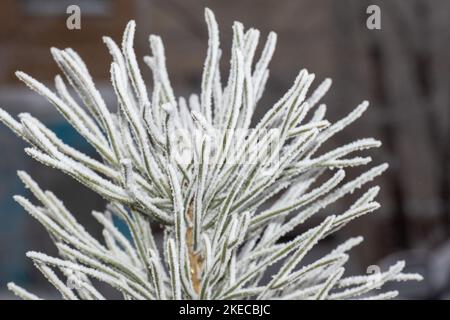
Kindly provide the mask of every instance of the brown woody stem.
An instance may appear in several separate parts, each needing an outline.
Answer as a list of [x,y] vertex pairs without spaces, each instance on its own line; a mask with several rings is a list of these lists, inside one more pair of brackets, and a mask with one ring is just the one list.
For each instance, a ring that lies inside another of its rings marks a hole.
[[[200,292],[201,284],[200,274],[203,264],[203,259],[200,253],[195,253],[194,247],[193,234],[193,229],[192,224],[187,228],[186,235],[186,239],[188,250],[191,276],[194,289],[197,294]],[[187,213],[189,221],[193,222],[193,204],[191,203],[188,208],[188,212]]]

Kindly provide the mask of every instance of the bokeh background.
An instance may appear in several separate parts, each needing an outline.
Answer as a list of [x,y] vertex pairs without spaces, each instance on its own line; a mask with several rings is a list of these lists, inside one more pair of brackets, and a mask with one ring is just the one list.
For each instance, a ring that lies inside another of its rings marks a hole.
[[[328,107],[328,119],[334,121],[345,115],[364,99],[371,101],[371,107],[364,117],[333,140],[335,145],[352,141],[356,138],[373,136],[383,141],[383,147],[370,153],[376,163],[389,162],[391,168],[376,182],[383,187],[379,199],[383,207],[376,213],[359,219],[319,246],[317,254],[350,236],[364,235],[366,241],[354,250],[349,272],[365,273],[370,265],[384,267],[394,260],[403,259],[408,260],[408,271],[421,272],[426,279],[421,283],[399,284],[402,298],[415,299],[450,299],[450,145],[449,141],[450,97],[450,1],[446,0],[247,0],[243,1],[221,0],[1,0],[0,5],[0,106],[13,114],[29,112],[43,120],[67,142],[87,153],[93,153],[88,145],[72,130],[46,101],[29,90],[14,77],[14,71],[20,69],[51,86],[58,70],[49,53],[50,46],[74,48],[84,59],[111,109],[117,107],[109,80],[110,56],[100,37],[107,34],[119,42],[128,19],[135,19],[137,23],[136,51],[139,57],[149,52],[147,36],[151,33],[161,35],[165,43],[169,73],[177,94],[184,95],[190,92],[198,92],[207,41],[207,34],[202,9],[207,6],[213,9],[220,25],[223,55],[222,68],[227,71],[232,22],[237,20],[261,30],[263,39],[271,29],[278,33],[278,43],[271,67],[271,77],[259,110],[264,111],[279,98],[292,82],[300,68],[305,67],[316,74],[316,79],[332,78],[335,82],[325,100]],[[0,298],[13,298],[4,286],[11,280],[47,297],[56,297],[55,293],[25,256],[27,250],[39,250],[51,254],[56,252],[43,228],[11,200],[14,194],[28,195],[15,174],[18,169],[26,170],[44,187],[54,191],[94,235],[100,231],[90,215],[90,210],[103,210],[103,200],[66,176],[30,160],[23,152],[24,144],[7,129],[0,126]],[[66,26],[66,7],[76,3],[81,9],[81,30],[68,30]],[[376,3],[381,9],[381,30],[369,30],[366,26],[366,7]],[[142,64],[145,78],[150,80],[150,71]]]

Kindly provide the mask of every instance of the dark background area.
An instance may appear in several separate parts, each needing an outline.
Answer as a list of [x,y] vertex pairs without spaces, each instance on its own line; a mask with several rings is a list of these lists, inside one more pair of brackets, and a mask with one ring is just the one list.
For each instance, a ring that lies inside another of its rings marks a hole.
[[[333,78],[333,86],[324,101],[329,109],[327,119],[334,121],[344,116],[365,98],[371,102],[371,107],[363,117],[337,137],[329,148],[360,138],[372,136],[383,141],[383,147],[370,153],[375,163],[388,162],[391,169],[376,181],[383,188],[378,201],[383,205],[377,213],[356,220],[318,248],[318,253],[350,236],[363,235],[366,241],[353,251],[351,271],[365,273],[369,265],[385,266],[393,260],[404,259],[408,261],[408,271],[420,271],[426,278],[422,283],[400,284],[403,298],[450,299],[450,169],[449,119],[450,115],[450,0],[295,0],[198,1],[190,0],[2,0],[0,4],[0,106],[13,114],[29,112],[41,119],[72,145],[88,153],[90,149],[70,128],[50,105],[14,78],[14,71],[20,69],[53,87],[53,77],[59,72],[49,53],[49,47],[72,47],[82,56],[111,109],[117,106],[109,80],[110,56],[100,37],[107,34],[119,42],[128,19],[135,19],[137,24],[136,49],[138,58],[149,53],[148,38],[149,33],[161,35],[164,41],[170,78],[178,96],[199,91],[203,61],[207,43],[207,32],[203,17],[203,9],[206,5],[214,11],[221,31],[222,63],[223,72],[227,71],[231,38],[231,24],[236,20],[243,22],[245,26],[260,29],[263,40],[271,29],[279,34],[277,48],[271,64],[271,75],[259,111],[264,112],[288,89],[299,69],[304,67],[316,74],[316,84],[326,77]],[[38,250],[53,254],[55,250],[43,228],[11,200],[14,194],[28,195],[15,174],[18,169],[26,170],[44,187],[54,191],[89,230],[98,235],[99,229],[90,216],[90,210],[102,210],[104,205],[102,199],[64,175],[41,165],[28,158],[23,151],[25,145],[6,128],[1,126],[0,135],[0,298],[11,298],[4,285],[11,280],[50,297],[54,292],[25,256],[27,250]],[[66,7],[75,3],[81,7],[81,30],[68,30],[66,26]],[[376,3],[381,9],[381,30],[369,30],[366,26],[366,7]],[[151,79],[150,72],[142,63],[141,68],[147,81]]]

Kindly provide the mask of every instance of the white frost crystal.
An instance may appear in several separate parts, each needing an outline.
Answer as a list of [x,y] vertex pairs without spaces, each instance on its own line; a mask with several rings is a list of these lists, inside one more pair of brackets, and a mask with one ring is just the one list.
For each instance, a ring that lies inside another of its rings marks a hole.
[[[218,26],[212,12],[206,8],[205,15],[209,33],[209,43],[201,83],[201,93],[185,98],[175,96],[167,71],[162,38],[153,35],[149,37],[152,56],[143,58],[153,73],[152,91],[147,90],[133,48],[135,24],[132,20],[125,29],[121,49],[111,38],[105,37],[104,41],[112,55],[111,76],[119,107],[115,113],[108,108],[81,58],[74,50],[52,48],[51,52],[65,78],[56,75],[54,92],[24,72],[15,73],[25,84],[49,101],[97,152],[100,160],[96,160],[67,145],[41,122],[28,113],[19,114],[19,121],[0,109],[0,120],[31,145],[25,152],[42,163],[65,172],[109,201],[104,213],[92,212],[103,228],[104,243],[90,236],[52,192],[42,190],[25,171],[18,175],[41,204],[37,206],[19,195],[14,199],[47,229],[59,252],[59,259],[35,251],[26,254],[65,299],[104,299],[103,294],[93,286],[92,279],[105,282],[121,292],[125,299],[315,299],[394,298],[397,291],[373,291],[389,281],[420,280],[420,275],[402,273],[405,264],[401,261],[382,273],[346,278],[344,265],[348,259],[348,251],[363,239],[354,237],[311,264],[302,263],[303,258],[321,240],[353,219],[377,209],[379,205],[375,200],[379,187],[370,188],[344,212],[327,217],[317,226],[287,242],[282,241],[283,236],[332,203],[362,187],[384,171],[386,164],[373,167],[352,181],[344,182],[346,168],[367,165],[372,158],[350,155],[356,151],[381,146],[380,142],[371,138],[358,140],[317,156],[321,145],[362,115],[369,105],[365,101],[345,118],[333,124],[325,120],[326,106],[318,104],[331,85],[331,79],[324,80],[308,98],[307,93],[315,76],[304,70],[300,71],[293,85],[254,127],[249,127],[270,72],[268,68],[276,43],[276,33],[270,33],[259,58],[254,62],[260,32],[252,28],[245,30],[241,22],[234,23],[230,73],[226,85],[222,86],[219,65],[221,55]],[[165,232],[162,253],[153,236],[154,223],[161,224]],[[23,299],[40,299],[11,282],[8,288]],[[129,239],[115,227],[113,216],[123,220],[133,236]],[[64,81],[72,86],[79,99],[73,98]]]

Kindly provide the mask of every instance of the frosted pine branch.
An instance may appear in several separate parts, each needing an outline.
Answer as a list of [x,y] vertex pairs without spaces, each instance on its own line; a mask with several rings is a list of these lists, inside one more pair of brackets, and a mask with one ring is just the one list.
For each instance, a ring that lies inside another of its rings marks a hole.
[[[233,24],[230,70],[225,86],[221,82],[219,29],[213,13],[206,8],[205,15],[209,38],[200,91],[187,97],[176,97],[167,72],[163,42],[159,36],[151,35],[148,39],[152,55],[143,58],[153,75],[152,87],[146,87],[133,46],[136,24],[132,20],[126,27],[120,46],[107,36],[103,39],[112,57],[111,80],[118,103],[118,109],[114,111],[107,107],[85,64],[74,50],[52,48],[51,52],[62,73],[55,78],[55,92],[24,72],[16,72],[18,78],[53,105],[72,126],[97,151],[98,161],[66,144],[41,122],[28,113],[21,113],[17,120],[0,108],[0,120],[29,144],[26,153],[43,164],[61,170],[107,200],[105,212],[91,212],[103,228],[103,241],[93,238],[52,192],[43,190],[26,172],[19,172],[19,177],[39,202],[35,204],[21,196],[15,196],[15,200],[45,227],[57,247],[60,257],[52,257],[36,252],[27,253],[38,269],[61,294],[64,299],[106,299],[94,286],[92,280],[105,282],[122,293],[124,299],[387,299],[396,297],[397,291],[373,291],[389,281],[421,280],[420,275],[402,273],[405,264],[401,261],[380,274],[350,277],[344,273],[350,249],[361,242],[362,238],[353,238],[312,263],[306,265],[302,259],[325,237],[343,227],[353,219],[374,211],[381,205],[375,201],[379,186],[368,188],[346,211],[324,218],[321,223],[287,242],[282,242],[282,237],[335,202],[369,183],[387,169],[387,163],[372,167],[351,181],[345,181],[346,171],[351,167],[366,167],[372,159],[359,153],[382,146],[380,142],[372,138],[356,140],[328,152],[319,152],[324,143],[360,117],[368,107],[366,100],[346,117],[334,123],[326,119],[326,106],[319,103],[330,87],[332,80],[326,79],[307,97],[315,76],[306,70],[300,70],[293,85],[253,128],[251,123],[269,75],[269,66],[276,44],[276,33],[270,32],[259,58],[255,56],[261,32],[252,28],[246,30],[240,22]],[[22,299],[40,299],[11,282],[7,287]],[[159,246],[152,235],[154,223],[162,224],[164,231],[163,245]],[[129,240],[115,225],[113,217],[123,220],[132,235]],[[280,261],[278,269],[269,274],[269,267]],[[72,97],[66,83],[73,88],[79,99]]]

